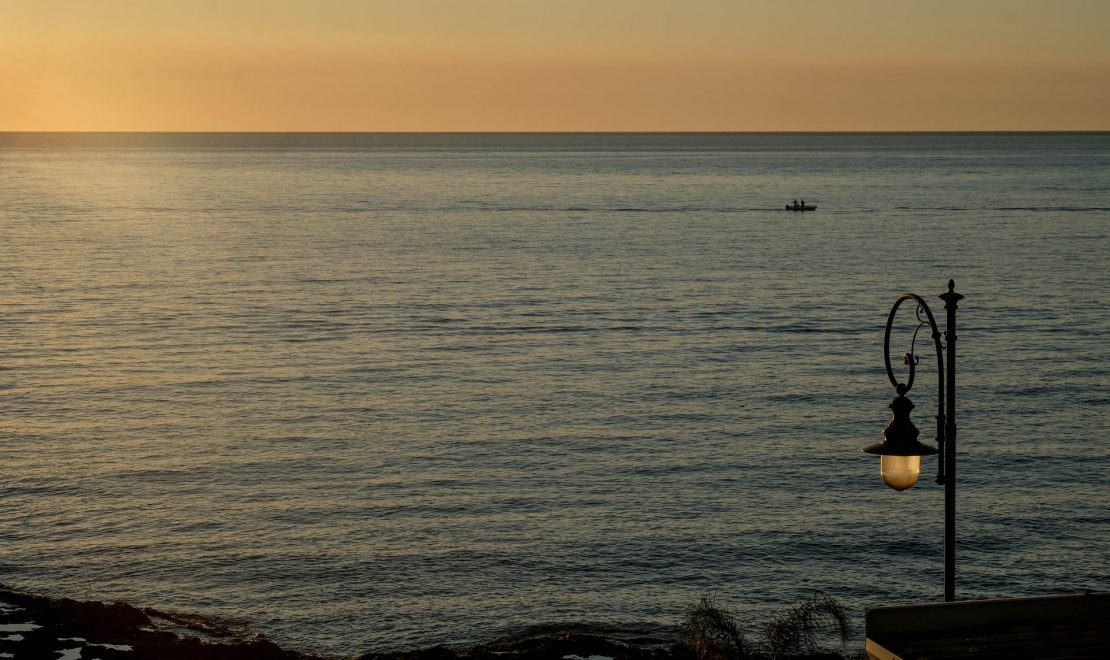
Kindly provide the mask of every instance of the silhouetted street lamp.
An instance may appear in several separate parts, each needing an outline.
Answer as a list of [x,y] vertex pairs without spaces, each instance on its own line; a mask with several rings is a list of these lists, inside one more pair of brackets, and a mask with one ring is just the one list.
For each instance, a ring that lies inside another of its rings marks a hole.
[[[862,452],[881,455],[881,475],[887,486],[899,491],[909,488],[919,479],[921,455],[939,454],[937,483],[945,485],[945,536],[944,601],[955,600],[955,459],[956,443],[955,402],[956,312],[958,301],[964,297],[954,291],[954,280],[948,282],[948,292],[939,296],[944,301],[947,313],[946,330],[942,335],[928,306],[922,298],[912,293],[905,293],[897,299],[889,314],[884,337],[884,359],[888,377],[898,395],[890,404],[893,414],[880,442],[863,447]],[[906,383],[898,383],[891,366],[889,350],[892,325],[900,304],[912,299],[917,305],[918,330],[926,324],[930,327],[937,355],[938,385],[937,448],[920,443],[917,439],[919,432],[910,420],[909,415],[914,406],[905,395],[913,386],[916,365],[919,359],[911,350],[902,357],[909,370]]]

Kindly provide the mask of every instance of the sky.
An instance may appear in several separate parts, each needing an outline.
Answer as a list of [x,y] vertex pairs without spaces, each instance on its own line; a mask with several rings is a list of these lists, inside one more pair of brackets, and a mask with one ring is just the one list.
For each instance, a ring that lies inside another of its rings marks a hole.
[[1110,130],[1110,0],[189,0],[0,0],[0,131],[869,131],[934,130]]

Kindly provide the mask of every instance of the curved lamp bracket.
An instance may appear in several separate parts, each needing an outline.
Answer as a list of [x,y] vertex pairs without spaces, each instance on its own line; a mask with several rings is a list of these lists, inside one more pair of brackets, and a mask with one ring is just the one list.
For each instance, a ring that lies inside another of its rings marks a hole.
[[[921,297],[911,293],[905,293],[896,300],[889,314],[884,335],[884,359],[887,375],[891,383],[902,395],[912,389],[915,373],[915,367],[919,362],[919,358],[913,352],[913,344],[911,344],[911,351],[903,354],[903,363],[909,367],[906,384],[899,383],[894,373],[890,359],[890,337],[894,319],[901,304],[909,299],[917,302],[917,317],[921,323],[929,325],[937,352],[939,381],[941,389],[941,397],[943,401],[943,347],[940,341],[941,334],[931,311],[926,303]],[[922,313],[926,314],[924,319],[920,318]],[[916,331],[913,342],[916,343]]]
[[926,324],[930,327],[937,358],[938,390],[937,440],[939,452],[937,484],[944,484],[945,418],[944,410],[945,400],[944,349],[941,340],[942,334],[938,327],[933,314],[924,300],[916,294],[904,293],[896,300],[889,314],[884,335],[884,360],[888,378],[899,395],[904,395],[912,388],[919,357],[913,353],[913,347],[916,341],[916,330],[910,352],[903,353],[903,362],[908,368],[907,381],[901,384],[895,376],[890,359],[890,336],[896,314],[902,303],[911,300],[917,304],[916,314],[920,324],[918,330]]

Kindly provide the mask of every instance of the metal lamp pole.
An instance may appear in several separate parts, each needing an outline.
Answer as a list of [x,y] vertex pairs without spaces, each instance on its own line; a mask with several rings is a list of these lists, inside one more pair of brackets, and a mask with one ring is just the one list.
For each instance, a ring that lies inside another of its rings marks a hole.
[[[884,337],[884,358],[888,378],[898,394],[890,406],[894,416],[884,431],[882,441],[862,448],[864,452],[881,455],[881,470],[885,483],[897,490],[904,490],[916,483],[920,470],[920,456],[939,453],[937,483],[945,485],[945,534],[944,601],[955,601],[955,546],[956,444],[957,430],[955,418],[956,351],[956,311],[963,296],[954,291],[954,282],[950,279],[947,292],[938,296],[946,303],[946,331],[942,334],[929,307],[920,296],[908,292],[897,299],[889,314]],[[930,326],[937,357],[938,381],[937,448],[917,442],[918,430],[908,418],[913,405],[905,395],[912,388],[918,357],[911,351],[904,354],[903,359],[908,368],[907,383],[897,382],[889,358],[890,334],[895,316],[901,304],[909,299],[917,304],[917,317],[921,324]]]

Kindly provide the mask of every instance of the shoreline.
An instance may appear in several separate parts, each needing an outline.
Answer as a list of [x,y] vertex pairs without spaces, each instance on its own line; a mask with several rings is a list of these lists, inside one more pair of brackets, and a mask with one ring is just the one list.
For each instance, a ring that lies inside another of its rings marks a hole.
[[462,648],[442,646],[407,650],[371,651],[352,656],[311,653],[283,648],[244,627],[201,616],[136,606],[123,602],[84,601],[33,594],[0,584],[0,658],[57,658],[61,660],[140,660],[148,658],[163,660],[416,660],[535,658],[576,658],[645,660],[687,657],[681,650],[676,654],[676,641],[658,638],[602,634],[587,627],[554,629],[538,628],[532,633]]
[[[0,658],[50,658],[56,660],[293,660],[559,660],[696,660],[696,653],[676,640],[599,630],[588,626],[537,627],[520,635],[462,648],[442,646],[407,650],[370,651],[350,656],[322,654],[285,649],[243,626],[191,614],[140,607],[123,602],[83,601],[32,594],[0,584]],[[810,660],[838,660],[849,656],[828,652],[798,657]]]
[[101,660],[160,658],[167,660],[331,660],[334,656],[315,655],[285,650],[261,636],[250,635],[214,620],[185,614],[138,607],[121,602],[82,601],[38,595],[0,585],[0,658],[56,658],[60,660],[83,660],[94,658]]

